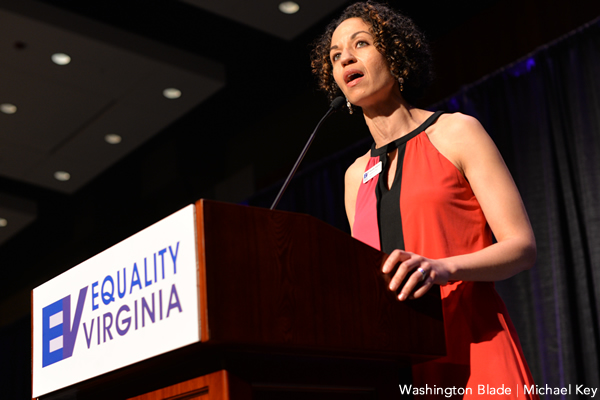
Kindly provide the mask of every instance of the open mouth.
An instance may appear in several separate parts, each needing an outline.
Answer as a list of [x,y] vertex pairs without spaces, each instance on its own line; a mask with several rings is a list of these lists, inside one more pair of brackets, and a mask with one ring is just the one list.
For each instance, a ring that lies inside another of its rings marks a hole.
[[346,79],[346,83],[349,83],[364,76],[362,73],[357,71],[358,72],[353,72],[347,75],[345,81]]

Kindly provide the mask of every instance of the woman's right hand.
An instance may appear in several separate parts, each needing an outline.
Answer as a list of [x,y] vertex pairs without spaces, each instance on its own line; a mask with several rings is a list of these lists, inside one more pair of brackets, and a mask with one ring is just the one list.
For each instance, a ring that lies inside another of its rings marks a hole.
[[[386,274],[392,273],[395,268],[395,272],[391,279],[389,285],[389,289],[395,292],[400,289],[398,298],[401,302],[409,298],[418,298],[423,296],[435,284],[443,285],[447,283],[451,274],[450,269],[450,265],[446,260],[440,259],[436,260],[427,258],[417,254],[398,249],[393,251],[385,261],[382,270]],[[401,286],[405,280],[404,287]]]

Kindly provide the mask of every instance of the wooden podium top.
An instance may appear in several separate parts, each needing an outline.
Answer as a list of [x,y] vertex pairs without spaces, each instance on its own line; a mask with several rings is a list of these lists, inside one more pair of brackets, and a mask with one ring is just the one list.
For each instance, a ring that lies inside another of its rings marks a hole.
[[227,344],[238,348],[261,347],[276,351],[296,351],[317,355],[332,354],[378,358],[437,357],[445,354],[444,329],[439,292],[433,291],[425,298],[413,301],[399,302],[387,287],[389,278],[380,272],[386,255],[315,218],[305,215],[201,200],[197,202],[198,240],[199,246],[202,342]]

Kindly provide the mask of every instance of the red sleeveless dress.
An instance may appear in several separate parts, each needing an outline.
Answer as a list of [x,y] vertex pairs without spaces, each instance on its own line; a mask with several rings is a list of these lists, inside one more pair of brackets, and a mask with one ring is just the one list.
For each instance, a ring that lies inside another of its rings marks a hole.
[[[438,111],[413,132],[379,149],[373,147],[357,197],[352,235],[363,242],[388,253],[397,248],[435,259],[475,252],[492,244],[492,234],[477,200],[469,184],[459,170],[434,147],[424,131],[442,114]],[[498,388],[510,388],[511,394],[498,396],[503,398],[538,399],[537,395],[524,394],[524,387],[530,388],[534,383],[522,352],[518,337],[503,302],[495,290],[493,282],[471,282],[455,281],[441,287],[441,291],[447,346],[447,357],[413,366],[413,388],[471,388],[465,392],[464,398],[496,398],[499,393]],[[398,148],[397,172],[392,187],[388,190],[384,179],[387,166],[387,153]],[[367,172],[379,163],[383,163],[382,172],[371,177]],[[439,395],[420,396],[414,398],[445,398]]]

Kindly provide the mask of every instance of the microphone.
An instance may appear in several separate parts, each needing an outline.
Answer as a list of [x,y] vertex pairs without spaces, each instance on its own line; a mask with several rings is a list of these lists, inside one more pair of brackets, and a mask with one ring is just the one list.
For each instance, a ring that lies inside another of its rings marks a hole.
[[345,101],[344,96],[338,96],[332,101],[328,110],[326,113],[318,123],[301,153],[287,178],[270,208],[271,211],[276,208],[283,194],[287,188],[291,180],[294,175],[307,152],[314,139],[316,133],[319,129],[321,125],[332,113],[336,111],[342,107]]

